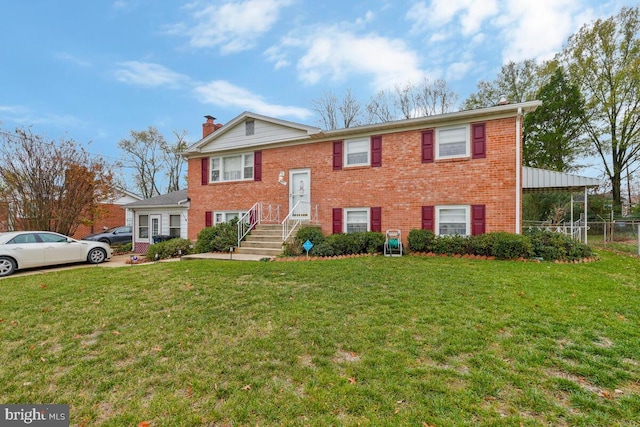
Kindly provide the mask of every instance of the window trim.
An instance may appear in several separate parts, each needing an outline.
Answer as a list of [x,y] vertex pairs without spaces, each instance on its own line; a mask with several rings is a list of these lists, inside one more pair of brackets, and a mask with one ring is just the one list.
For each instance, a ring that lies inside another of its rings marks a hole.
[[347,222],[349,212],[360,212],[365,211],[367,216],[366,223],[366,232],[370,231],[371,227],[371,209],[368,207],[354,207],[350,208],[343,208],[343,232],[348,234],[348,220]]
[[[372,154],[371,153],[371,137],[361,137],[357,138],[345,139],[343,143],[344,145],[343,162],[344,168],[355,167],[370,166]],[[366,162],[356,163],[351,164],[348,162],[349,150],[349,144],[357,142],[366,142],[366,150],[367,158]]]
[[[435,154],[435,159],[438,160],[456,159],[465,158],[471,158],[471,146],[470,127],[470,123],[460,125],[450,126],[436,128],[435,133]],[[440,153],[440,148],[441,132],[460,128],[464,128],[465,142],[465,153],[457,155],[450,155],[442,156]]]
[[[472,235],[471,222],[471,205],[435,205],[434,232],[436,235],[440,235],[441,211],[445,209],[465,209],[465,228],[466,232],[463,236],[467,237]],[[451,234],[441,234],[444,235],[453,235]]]
[[[213,213],[212,224],[214,226],[218,224],[225,223],[229,222],[230,221],[226,218],[228,214],[237,214],[237,218],[239,219],[247,213],[243,211],[230,210],[226,210],[224,211],[214,211]],[[224,216],[223,221],[218,221],[217,219],[218,215],[222,215]]]
[[[242,181],[253,181],[256,173],[255,169],[255,151],[244,152],[231,155],[221,156],[213,156],[209,158],[209,183],[237,182]],[[225,170],[224,169],[224,160],[240,156],[241,162],[240,170],[241,174],[241,179],[233,179],[225,180],[224,177]],[[213,180],[213,172],[218,171],[219,180]],[[246,176],[247,169],[251,169],[252,172],[250,177]],[[218,162],[218,168],[214,168],[213,162],[217,160]],[[251,155],[251,161],[247,165],[247,157]]]
[[[138,225],[136,231],[137,239],[147,239],[149,238],[150,228],[150,215],[148,214],[139,214],[138,217]],[[141,222],[141,217],[146,217],[147,219],[147,224],[143,226]],[[144,229],[142,228],[146,229],[146,236],[142,236],[141,230]]]
[[[179,214],[169,214],[169,234],[170,236],[174,236],[172,233],[173,230],[177,230],[177,235],[175,235],[175,237],[180,237],[181,235],[181,215]],[[178,225],[176,226],[172,226],[171,221],[172,217],[178,217]]]

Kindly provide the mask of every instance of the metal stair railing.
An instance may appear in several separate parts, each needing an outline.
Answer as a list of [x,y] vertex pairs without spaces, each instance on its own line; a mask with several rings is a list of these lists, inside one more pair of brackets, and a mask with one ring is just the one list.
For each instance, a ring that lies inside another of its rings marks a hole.
[[[303,201],[299,201],[290,211],[282,222],[282,241],[286,242],[299,225],[304,221],[317,224],[318,222],[318,205],[312,206],[310,202]],[[298,208],[304,205],[308,205],[309,216],[298,214]]]
[[258,224],[264,222],[275,223],[279,223],[280,211],[280,205],[265,204],[261,202],[257,202],[244,214],[239,219],[237,226],[237,246],[239,247],[241,242],[252,229]]

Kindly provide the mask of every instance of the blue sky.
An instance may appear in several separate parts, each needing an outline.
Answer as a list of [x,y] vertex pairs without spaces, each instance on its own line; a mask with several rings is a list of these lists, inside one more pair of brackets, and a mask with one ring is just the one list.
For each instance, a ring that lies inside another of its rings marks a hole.
[[442,78],[460,95],[460,103],[476,90],[478,80],[493,80],[504,63],[532,58],[549,60],[582,25],[617,13],[623,5],[636,6],[636,1],[564,0],[354,0],[350,1],[264,0],[161,1],[157,0],[44,0],[6,1],[1,6],[0,45],[0,127],[5,130],[31,125],[34,131],[51,139],[72,138],[108,160],[117,160],[121,155],[116,142],[129,136],[129,130],[142,130],[152,125],[171,140],[172,130],[187,130],[190,143],[199,140],[204,115],[213,115],[223,124],[246,110],[311,125],[321,126],[311,102],[327,90],[341,96],[347,89],[364,102],[381,89],[392,88],[395,84]]

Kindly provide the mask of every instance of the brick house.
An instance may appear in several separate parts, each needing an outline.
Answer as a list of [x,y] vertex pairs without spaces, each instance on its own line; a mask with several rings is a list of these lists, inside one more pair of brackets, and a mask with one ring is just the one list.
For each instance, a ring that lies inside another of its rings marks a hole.
[[201,229],[248,213],[252,222],[280,221],[292,217],[317,223],[325,234],[355,231],[384,231],[388,229],[400,229],[405,240],[409,230],[419,228],[432,230],[437,234],[454,234],[469,235],[495,231],[520,232],[521,223],[522,169],[522,136],[523,114],[534,110],[542,103],[534,101],[328,131],[314,127],[247,112],[241,114],[222,127],[209,115],[203,127],[203,138],[188,148],[184,154],[188,161],[188,195],[191,201],[188,234],[193,241]]

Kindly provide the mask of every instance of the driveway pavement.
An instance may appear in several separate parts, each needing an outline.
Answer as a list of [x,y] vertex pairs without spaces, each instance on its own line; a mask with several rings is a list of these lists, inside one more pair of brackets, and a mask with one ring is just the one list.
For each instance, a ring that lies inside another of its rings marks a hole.
[[[126,254],[124,255],[114,255],[109,261],[99,264],[94,265],[85,263],[79,263],[48,267],[20,270],[10,276],[4,277],[0,279],[30,275],[41,274],[58,271],[71,270],[81,268],[109,268],[130,266],[130,262],[131,256],[137,256],[134,254]],[[235,254],[231,257],[225,253],[206,253],[202,254],[196,254],[183,256],[181,260],[198,259],[214,259],[223,260],[246,261],[260,261],[265,258],[264,256]],[[170,258],[172,259],[161,260],[161,262],[167,262],[180,261],[180,258]]]

